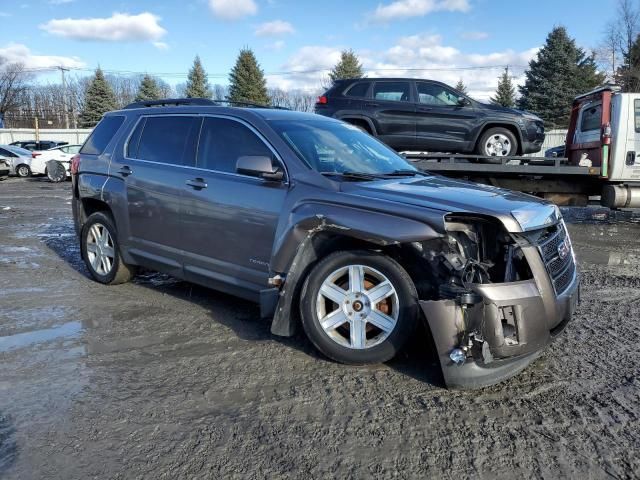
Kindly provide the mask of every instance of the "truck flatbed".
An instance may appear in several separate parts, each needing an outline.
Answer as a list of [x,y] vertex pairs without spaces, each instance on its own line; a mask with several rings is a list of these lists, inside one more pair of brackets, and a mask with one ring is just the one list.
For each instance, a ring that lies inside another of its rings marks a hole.
[[523,175],[532,176],[573,177],[599,177],[601,173],[600,167],[582,167],[569,164],[567,158],[525,157],[521,156],[499,157],[488,157],[473,155],[434,153],[425,154],[421,153],[404,153],[405,158],[414,164],[418,169],[445,174],[462,175],[468,174],[475,177],[480,176],[519,176]]

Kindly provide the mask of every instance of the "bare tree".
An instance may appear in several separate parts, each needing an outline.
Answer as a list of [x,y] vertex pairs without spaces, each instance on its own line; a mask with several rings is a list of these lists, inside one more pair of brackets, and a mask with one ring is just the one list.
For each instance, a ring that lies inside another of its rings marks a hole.
[[20,106],[20,100],[23,96],[27,88],[28,81],[30,80],[30,76],[25,70],[23,65],[18,63],[0,65],[0,116],[9,111],[14,110]]
[[601,43],[595,51],[598,61],[607,72],[607,76],[610,81],[614,81],[620,56],[621,35],[617,22],[609,22],[605,29],[603,39]]

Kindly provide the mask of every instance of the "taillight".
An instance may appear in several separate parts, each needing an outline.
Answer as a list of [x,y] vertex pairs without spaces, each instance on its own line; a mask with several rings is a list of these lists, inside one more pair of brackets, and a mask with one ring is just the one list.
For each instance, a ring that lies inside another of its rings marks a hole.
[[606,123],[603,127],[602,132],[602,138],[603,144],[608,145],[611,143],[611,138],[612,132],[611,128],[610,123]]
[[318,99],[317,103],[322,104],[327,104],[328,102],[328,101],[327,97],[323,95],[323,96],[318,97]]
[[80,156],[81,155],[77,154],[72,157],[71,162],[70,170],[71,174],[77,174],[79,170],[80,160]]
[[40,153],[32,152],[32,158],[36,158],[38,156],[42,154]]

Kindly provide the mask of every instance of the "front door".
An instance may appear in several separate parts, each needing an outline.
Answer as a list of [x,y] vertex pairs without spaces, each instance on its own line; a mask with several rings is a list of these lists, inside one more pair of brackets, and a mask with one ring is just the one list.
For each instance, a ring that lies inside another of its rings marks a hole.
[[184,185],[183,204],[182,247],[185,251],[184,268],[186,278],[248,299],[257,300],[259,291],[266,288],[276,228],[287,191],[287,183],[270,181],[237,173],[236,166],[237,159],[242,156],[267,156],[278,162],[274,152],[251,126],[232,117],[209,116],[204,118],[198,148],[196,168],[189,169],[189,182]]
[[185,166],[192,166],[195,161],[195,149],[201,118],[193,116],[173,115],[141,118],[126,147],[126,157],[111,163],[111,172],[124,179],[126,191],[128,218],[128,234],[126,240],[128,251],[142,265],[182,277],[181,234],[182,225],[180,217],[181,199],[185,183],[190,178]]
[[434,152],[462,152],[471,150],[472,132],[478,123],[476,110],[470,105],[463,105],[459,103],[460,95],[453,90],[439,83],[425,82],[416,82],[417,91],[416,118],[416,149]]

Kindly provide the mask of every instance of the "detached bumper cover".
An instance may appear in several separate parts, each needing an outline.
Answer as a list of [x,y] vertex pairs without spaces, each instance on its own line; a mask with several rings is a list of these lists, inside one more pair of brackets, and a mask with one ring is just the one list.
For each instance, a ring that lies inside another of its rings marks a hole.
[[[477,388],[497,383],[516,374],[541,355],[543,350],[564,328],[572,317],[579,298],[579,277],[575,276],[572,283],[560,296],[548,295],[548,288],[542,295],[535,280],[510,283],[476,285],[473,289],[483,297],[483,301],[464,312],[461,307],[451,300],[425,301],[420,303],[433,335],[446,386],[456,388]],[[463,365],[457,365],[448,357],[451,351],[460,346],[465,333],[473,329],[480,333],[483,341],[482,354],[476,347]]]

